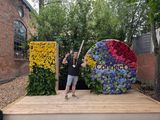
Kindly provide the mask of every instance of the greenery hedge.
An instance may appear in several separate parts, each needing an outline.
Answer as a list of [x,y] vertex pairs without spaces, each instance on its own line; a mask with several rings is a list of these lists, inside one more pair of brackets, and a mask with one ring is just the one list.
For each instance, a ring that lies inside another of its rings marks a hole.
[[32,71],[29,75],[29,79],[27,89],[27,95],[33,96],[34,95],[55,95],[56,93],[55,87],[56,83],[55,73],[54,73],[49,69],[45,69],[40,67],[34,66],[33,65],[33,69]]
[[81,76],[85,81],[86,84],[91,91],[92,92],[98,94],[102,93],[103,89],[101,81],[97,80],[92,81],[91,78],[91,73],[92,69],[88,66],[85,68],[83,68],[81,74],[82,72]]

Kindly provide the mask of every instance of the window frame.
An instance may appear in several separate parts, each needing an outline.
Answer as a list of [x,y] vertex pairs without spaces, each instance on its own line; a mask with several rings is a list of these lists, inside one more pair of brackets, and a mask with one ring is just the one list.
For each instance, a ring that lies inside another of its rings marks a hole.
[[[27,42],[27,36],[28,38],[27,33],[28,31],[26,26],[25,25],[21,20],[15,19],[13,22],[13,33],[14,31],[13,36],[13,44],[14,58],[16,60],[27,60],[28,57],[27,50],[25,51],[26,50],[21,48],[21,50],[16,50],[20,48],[17,47],[16,49],[15,42],[16,42],[22,45],[24,43]],[[16,35],[15,37],[16,33],[18,35],[16,32],[16,29],[18,28],[15,28],[16,24],[15,26],[16,22],[20,25],[21,25],[21,27],[19,26],[18,30],[20,28],[22,28],[22,25],[25,31],[24,42],[22,41],[24,40],[20,40],[20,37],[18,41],[18,38],[16,41]],[[24,56],[17,55],[17,53],[21,53],[21,55],[24,54],[22,55]]]
[[[17,6],[17,10],[18,14],[22,19],[25,15],[23,6],[19,5],[21,6]],[[23,15],[20,15],[21,14]]]

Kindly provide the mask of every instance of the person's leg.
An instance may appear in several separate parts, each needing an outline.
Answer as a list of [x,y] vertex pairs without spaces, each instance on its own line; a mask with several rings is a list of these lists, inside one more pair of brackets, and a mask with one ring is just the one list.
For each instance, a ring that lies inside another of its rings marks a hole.
[[67,80],[65,91],[65,98],[68,99],[68,95],[67,95],[69,91],[71,84],[73,80],[72,76],[68,75]]
[[73,82],[72,85],[72,96],[75,97],[76,95],[75,96],[76,87],[78,80],[78,76],[74,76]]
[[67,97],[70,86],[67,86],[66,84],[65,93],[65,97]]

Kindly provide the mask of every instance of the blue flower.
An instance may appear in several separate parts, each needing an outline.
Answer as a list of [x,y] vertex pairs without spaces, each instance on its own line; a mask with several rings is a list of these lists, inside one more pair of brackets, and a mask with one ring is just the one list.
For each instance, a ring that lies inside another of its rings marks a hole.
[[95,55],[93,55],[94,60],[98,61],[99,60],[99,56]]
[[104,42],[100,42],[102,41],[96,43],[97,48],[98,47],[103,47],[105,45]]
[[120,83],[124,83],[126,81],[125,78],[121,78],[119,79]]

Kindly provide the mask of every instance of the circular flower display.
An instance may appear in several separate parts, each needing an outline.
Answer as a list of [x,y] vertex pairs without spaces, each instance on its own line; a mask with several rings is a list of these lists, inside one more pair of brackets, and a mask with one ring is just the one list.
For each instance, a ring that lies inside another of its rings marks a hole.
[[92,69],[91,78],[91,82],[94,81],[99,81],[101,86],[99,88],[103,89],[98,91],[100,91],[104,94],[118,94],[127,92],[127,90],[131,88],[131,83],[134,83],[136,80],[136,75],[137,65],[136,61],[137,61],[136,57],[133,51],[124,43],[120,41],[113,39],[106,39],[108,40],[103,40],[99,42],[98,42],[93,46],[90,49],[87,53],[85,57],[86,57],[86,61],[89,67],[90,66]]

